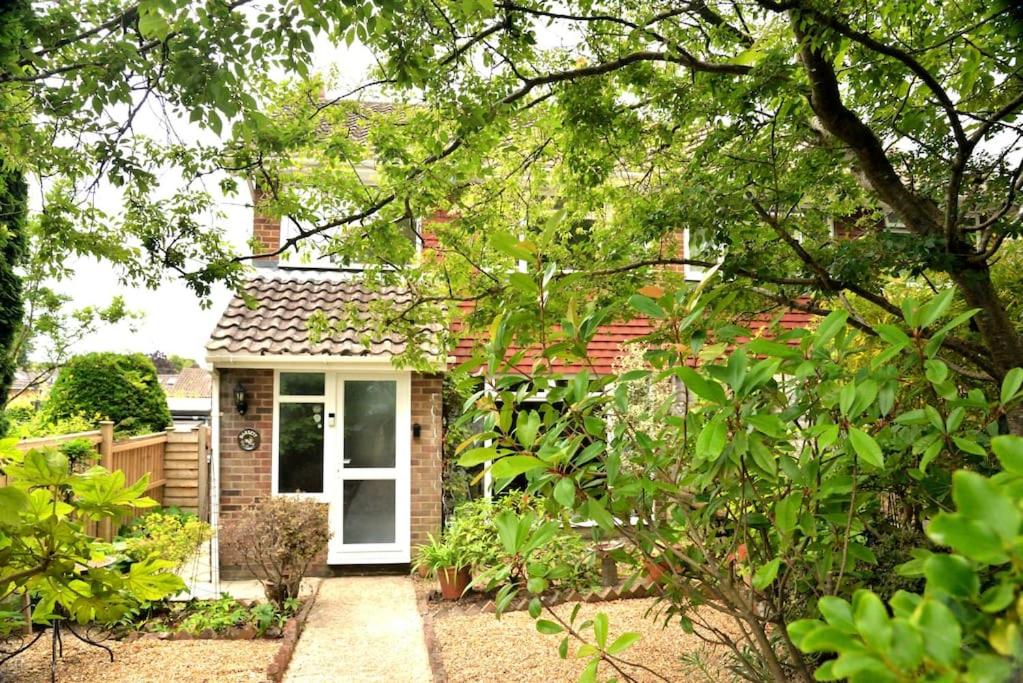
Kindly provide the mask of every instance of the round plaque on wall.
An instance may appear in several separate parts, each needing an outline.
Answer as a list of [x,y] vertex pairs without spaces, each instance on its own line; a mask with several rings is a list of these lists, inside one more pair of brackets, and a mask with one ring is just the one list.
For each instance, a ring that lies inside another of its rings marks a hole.
[[252,451],[259,447],[260,443],[260,434],[257,430],[250,428],[246,428],[239,432],[237,439],[240,447],[243,451]]

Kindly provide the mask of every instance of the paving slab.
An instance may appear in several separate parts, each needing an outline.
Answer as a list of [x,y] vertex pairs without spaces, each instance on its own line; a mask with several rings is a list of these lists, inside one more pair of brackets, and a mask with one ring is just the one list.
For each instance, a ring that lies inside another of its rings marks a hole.
[[351,577],[324,579],[284,680],[289,683],[310,683],[316,681],[372,683],[431,683],[433,678],[413,585],[408,576]]

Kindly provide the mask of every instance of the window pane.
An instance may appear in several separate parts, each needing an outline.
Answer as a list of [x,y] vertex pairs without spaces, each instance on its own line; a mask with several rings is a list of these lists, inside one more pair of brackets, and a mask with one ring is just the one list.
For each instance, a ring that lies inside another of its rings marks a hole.
[[395,437],[396,421],[396,381],[346,381],[344,387],[344,449],[345,467],[350,468],[394,467],[396,443]]
[[296,396],[303,395],[320,396],[324,395],[325,377],[324,373],[280,373],[280,381],[279,394],[286,396]]
[[395,539],[395,480],[349,480],[344,482],[343,501],[343,534],[342,539],[344,544],[377,543],[393,543]]
[[323,458],[324,452],[323,403],[281,403],[279,407],[278,491],[282,493],[292,493],[296,492],[317,493],[323,492]]

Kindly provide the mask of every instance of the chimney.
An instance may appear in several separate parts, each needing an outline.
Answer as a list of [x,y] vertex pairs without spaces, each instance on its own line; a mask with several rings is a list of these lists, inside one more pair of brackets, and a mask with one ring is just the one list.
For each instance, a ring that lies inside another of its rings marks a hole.
[[[281,231],[281,220],[277,217],[272,217],[261,213],[261,207],[263,203],[264,191],[257,186],[253,186],[252,192],[254,211],[253,210],[252,243],[256,253],[263,253],[276,250],[280,247]],[[278,262],[278,256],[258,258],[253,260],[253,265],[260,267],[275,266]]]

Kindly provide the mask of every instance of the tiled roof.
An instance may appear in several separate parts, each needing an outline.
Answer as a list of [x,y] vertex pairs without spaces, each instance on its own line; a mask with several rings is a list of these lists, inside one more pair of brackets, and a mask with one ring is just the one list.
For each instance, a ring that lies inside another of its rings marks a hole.
[[[390,358],[405,352],[407,340],[393,333],[380,334],[375,331],[372,306],[383,298],[395,307],[411,302],[410,295],[393,288],[375,292],[356,280],[333,277],[313,278],[281,277],[255,277],[244,285],[244,295],[254,300],[255,308],[247,307],[243,296],[236,295],[227,306],[206,347],[209,356],[236,355],[315,355],[377,357]],[[332,326],[356,313],[357,320],[343,329],[331,331],[315,342],[310,336],[309,322],[315,312],[323,313]],[[429,330],[424,330],[424,338],[416,342],[422,343],[434,337]]]
[[[588,345],[587,363],[556,361],[551,369],[555,373],[573,374],[583,369],[600,376],[613,374],[618,360],[622,357],[629,342],[646,336],[655,330],[649,319],[637,318],[631,320],[600,326]],[[808,326],[813,316],[799,311],[789,310],[783,313],[777,324],[783,330],[803,328]],[[478,340],[464,336],[459,342],[454,352],[455,363],[462,363],[470,359]],[[768,327],[777,317],[777,313],[763,313],[740,323],[756,332]],[[523,359],[514,366],[517,371],[528,373],[539,356],[539,349],[526,350]],[[522,347],[511,347],[508,355],[516,354]]]
[[202,368],[198,367],[185,368],[178,374],[159,375],[160,383],[168,397],[193,398],[208,398],[212,396],[212,383],[210,373]]

